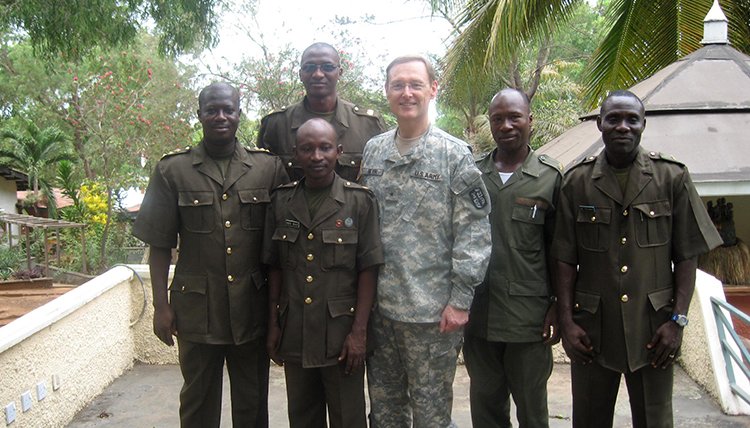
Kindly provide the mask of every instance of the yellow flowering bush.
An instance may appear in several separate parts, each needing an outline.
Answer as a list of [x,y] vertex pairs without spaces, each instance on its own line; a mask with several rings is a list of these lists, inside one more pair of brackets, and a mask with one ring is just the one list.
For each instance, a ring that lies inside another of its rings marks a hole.
[[79,197],[86,209],[85,211],[84,218],[88,223],[94,223],[105,224],[107,220],[107,209],[108,211],[106,190],[102,184],[98,183],[93,183],[89,185],[81,185],[80,190]]

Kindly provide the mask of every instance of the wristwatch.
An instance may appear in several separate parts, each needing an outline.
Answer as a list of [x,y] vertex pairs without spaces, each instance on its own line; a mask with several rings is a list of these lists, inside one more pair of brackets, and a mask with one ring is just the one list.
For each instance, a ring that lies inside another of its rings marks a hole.
[[684,327],[688,324],[688,320],[687,316],[683,315],[673,314],[671,316],[671,321],[673,321],[677,323],[680,327]]

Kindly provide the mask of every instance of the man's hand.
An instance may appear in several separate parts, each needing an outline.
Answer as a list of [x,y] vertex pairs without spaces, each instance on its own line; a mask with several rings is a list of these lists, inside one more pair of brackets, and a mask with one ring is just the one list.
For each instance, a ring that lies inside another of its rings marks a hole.
[[561,324],[563,346],[572,363],[578,363],[587,364],[593,361],[594,354],[593,347],[587,334],[583,329],[573,322]]
[[176,320],[174,312],[170,305],[166,304],[155,307],[153,323],[154,332],[161,341],[170,346],[174,345],[173,335],[177,337]]
[[557,314],[557,302],[553,302],[546,315],[543,329],[542,338],[544,339],[543,344],[548,345],[553,345],[558,343],[561,338]]
[[656,368],[660,367],[664,370],[670,363],[674,363],[677,351],[679,350],[682,340],[683,328],[671,321],[668,321],[659,327],[650,341],[647,345],[648,349],[653,350],[653,354],[651,358],[651,365]]
[[347,336],[343,345],[342,353],[338,359],[340,361],[346,360],[345,374],[348,375],[352,374],[359,370],[364,364],[366,352],[366,333],[356,333],[352,330]]
[[276,355],[276,351],[278,347],[280,340],[281,334],[281,330],[277,323],[274,323],[269,324],[267,339],[267,348],[270,359],[278,366],[283,366],[283,360],[279,359]]
[[451,305],[447,305],[442,314],[440,324],[440,333],[449,333],[458,329],[467,323],[469,318],[469,312],[452,307]]

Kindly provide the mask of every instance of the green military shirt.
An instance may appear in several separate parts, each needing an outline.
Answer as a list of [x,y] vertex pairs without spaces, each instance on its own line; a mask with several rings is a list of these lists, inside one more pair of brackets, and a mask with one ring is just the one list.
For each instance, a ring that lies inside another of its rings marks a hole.
[[306,368],[336,365],[345,340],[353,325],[360,271],[366,268],[384,263],[379,231],[377,203],[372,191],[335,175],[330,193],[319,207],[315,216],[311,219],[302,182],[294,182],[281,187],[273,194],[266,221],[263,261],[268,265],[281,267],[282,281],[279,303],[279,322],[283,332],[277,354],[285,360],[300,363]]
[[550,305],[551,285],[547,263],[547,246],[551,244],[554,231],[558,194],[562,179],[562,165],[553,158],[530,151],[525,161],[504,185],[494,163],[496,149],[477,162],[490,197],[491,203],[490,221],[492,234],[492,250],[488,269],[483,283],[477,288],[470,313],[470,319],[465,332],[491,341],[504,342],[535,342],[541,340],[545,317]]
[[582,160],[567,173],[562,186],[552,253],[554,258],[578,267],[574,293],[573,319],[588,335],[594,348],[596,361],[605,368],[623,373],[637,370],[649,364],[651,353],[646,347],[656,330],[670,318],[674,291],[673,264],[709,251],[722,243],[693,185],[687,167],[668,156],[640,148],[629,172],[626,190],[623,194],[603,152]]
[[[371,109],[358,106],[339,98],[336,105],[331,123],[335,128],[339,144],[343,145],[344,150],[339,159],[335,169],[336,173],[343,178],[350,181],[357,181],[363,150],[367,141],[372,137],[386,131],[385,123],[380,114]],[[303,175],[302,169],[294,158],[293,149],[296,143],[296,131],[306,120],[324,116],[311,111],[307,108],[306,99],[289,106],[274,111],[261,120],[261,127],[258,135],[257,146],[266,149],[279,156],[287,170],[291,180],[299,180]]]
[[155,247],[175,248],[179,239],[179,255],[170,289],[170,302],[177,319],[177,330],[181,339],[198,343],[240,345],[266,334],[267,312],[267,286],[260,258],[266,209],[270,199],[270,191],[289,180],[280,160],[266,151],[245,148],[237,143],[224,180],[217,164],[208,156],[202,143],[167,155],[154,168],[132,235]]

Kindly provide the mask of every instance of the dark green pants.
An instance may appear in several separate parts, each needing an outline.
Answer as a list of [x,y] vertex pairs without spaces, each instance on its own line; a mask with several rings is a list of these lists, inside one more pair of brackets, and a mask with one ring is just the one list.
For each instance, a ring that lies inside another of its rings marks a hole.
[[219,428],[220,424],[222,396],[223,368],[225,360],[230,381],[233,427],[268,428],[268,393],[269,363],[265,337],[240,345],[212,345],[196,343],[178,339],[180,366],[184,381],[180,396],[180,419],[182,428]]
[[520,428],[547,428],[549,421],[547,403],[547,382],[552,372],[553,364],[551,347],[540,342],[521,343],[492,342],[467,334],[464,339],[464,356],[470,379],[470,398],[472,423],[474,428],[510,428],[510,394],[517,406],[517,416]]
[[[601,427],[601,428],[612,427],[616,400],[622,373],[605,368],[594,362],[590,364],[571,364],[572,389],[573,393],[573,427],[578,428]],[[674,370],[672,365],[665,369],[655,368],[649,365],[633,372],[625,373],[632,416],[632,424],[634,428],[673,428],[672,398]]]

